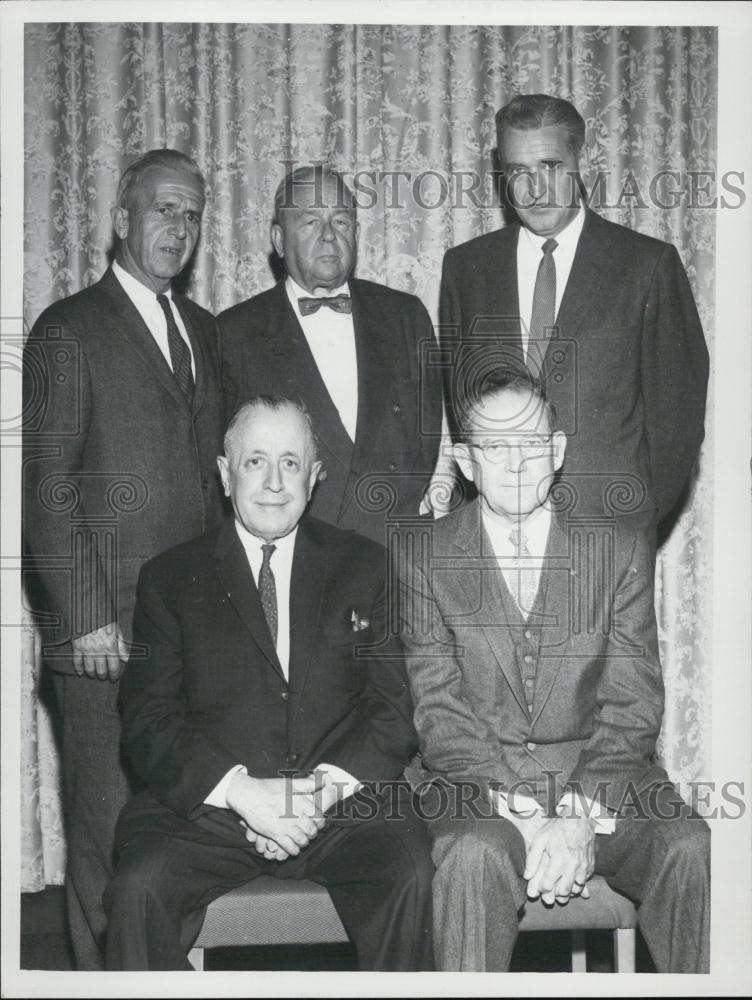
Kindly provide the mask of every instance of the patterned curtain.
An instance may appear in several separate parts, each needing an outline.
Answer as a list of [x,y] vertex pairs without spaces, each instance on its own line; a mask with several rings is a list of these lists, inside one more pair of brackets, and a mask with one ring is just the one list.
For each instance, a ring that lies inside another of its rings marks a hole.
[[[162,24],[27,24],[25,50],[25,317],[31,323],[47,304],[92,283],[103,273],[111,243],[110,213],[120,172],[132,156],[154,146],[172,145],[197,159],[210,188],[200,247],[187,291],[214,313],[271,285],[269,221],[274,189],[290,161],[332,160],[358,186],[361,224],[357,275],[418,294],[436,319],[441,260],[445,249],[504,224],[494,197],[494,112],[517,92],[549,92],[572,100],[588,123],[585,182],[589,191],[599,177],[606,186],[599,210],[607,217],[677,245],[690,278],[712,355],[713,336],[715,213],[691,203],[692,173],[716,169],[717,40],[714,27],[618,27]],[[667,694],[661,751],[670,775],[683,783],[709,775],[712,463],[708,440],[686,506],[659,554],[656,599]],[[25,633],[23,738],[24,778],[23,884],[26,891],[61,881],[64,863],[53,714],[43,688],[32,626]],[[663,171],[679,171],[678,182],[664,175],[657,188],[653,179]],[[710,397],[707,426],[712,429],[713,401]],[[683,197],[668,190],[683,185]]]

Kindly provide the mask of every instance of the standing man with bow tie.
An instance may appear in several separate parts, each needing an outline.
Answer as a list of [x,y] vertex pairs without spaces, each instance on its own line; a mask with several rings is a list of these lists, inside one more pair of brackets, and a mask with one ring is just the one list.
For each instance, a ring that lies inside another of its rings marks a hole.
[[657,523],[676,507],[690,477],[703,438],[708,359],[702,328],[681,259],[674,246],[605,220],[582,201],[579,161],[585,138],[585,122],[570,102],[544,94],[516,95],[496,116],[497,142],[507,199],[517,214],[517,222],[449,250],[444,258],[439,319],[443,343],[453,356],[448,404],[455,406],[465,384],[496,365],[526,368],[534,376],[542,376],[569,440],[563,476],[577,502],[576,513],[585,516],[622,508],[644,512]]
[[277,188],[271,236],[275,250],[286,266],[287,278],[276,287],[231,308],[219,316],[222,379],[228,418],[244,401],[256,395],[281,393],[303,399],[318,428],[323,473],[311,500],[311,514],[332,524],[355,530],[378,541],[385,542],[384,515],[417,515],[436,462],[442,418],[441,382],[438,368],[429,366],[427,352],[434,340],[428,312],[416,297],[374,283],[353,278],[358,230],[355,198],[338,173],[326,165],[300,167],[288,173]]
[[141,564],[164,549],[202,532],[222,517],[222,499],[215,463],[223,424],[214,318],[171,286],[189,262],[199,239],[205,183],[196,162],[174,149],[154,149],[135,160],[123,173],[111,217],[118,242],[115,261],[97,283],[49,307],[38,319],[27,341],[24,362],[24,538],[28,565],[39,577],[44,590],[44,610],[52,620],[43,633],[43,656],[55,672],[55,688],[62,719],[62,764],[67,856],[66,887],[69,927],[78,969],[101,969],[105,917],[101,896],[114,870],[113,843],[116,818],[129,793],[129,776],[120,755],[119,681],[130,654],[133,662],[143,652],[131,647],[136,582]]

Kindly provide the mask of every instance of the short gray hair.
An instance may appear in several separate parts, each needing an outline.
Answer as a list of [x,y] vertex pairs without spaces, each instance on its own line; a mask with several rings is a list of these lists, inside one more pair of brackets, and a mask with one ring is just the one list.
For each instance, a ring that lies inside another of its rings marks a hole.
[[152,167],[159,167],[181,171],[195,177],[199,184],[203,195],[205,187],[205,179],[200,169],[194,160],[185,154],[177,150],[168,148],[156,148],[148,151],[139,157],[128,166],[120,177],[117,193],[117,205],[127,209],[132,202],[135,191],[145,172]]
[[314,453],[314,462],[318,457],[318,437],[310,413],[300,397],[289,397],[279,394],[261,394],[246,401],[236,410],[230,420],[225,433],[223,443],[224,453],[227,457],[232,447],[237,428],[252,409],[262,408],[276,412],[286,408],[290,408],[298,412],[306,422],[309,431]]

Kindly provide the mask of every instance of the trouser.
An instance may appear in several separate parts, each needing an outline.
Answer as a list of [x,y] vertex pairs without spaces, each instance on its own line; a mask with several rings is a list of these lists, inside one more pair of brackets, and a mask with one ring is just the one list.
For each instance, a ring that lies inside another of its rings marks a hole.
[[103,893],[114,872],[114,833],[119,813],[133,791],[135,783],[122,756],[120,745],[120,723],[117,708],[118,684],[69,674],[55,674],[55,690],[62,720],[62,763],[65,831],[67,852],[66,877],[66,903],[69,928],[76,966],[79,970],[94,971],[103,969],[103,952],[106,921],[102,899]]
[[431,927],[431,884],[434,872],[426,827],[414,812],[410,788],[396,782],[357,817],[355,799],[344,818],[327,820],[326,826],[298,855],[283,862],[267,861],[247,842],[236,820],[237,833],[227,833],[227,823],[191,822],[157,804],[148,794],[137,797],[124,811],[117,839],[125,842],[114,878],[104,896],[109,918],[107,941],[107,968],[123,970],[188,970],[187,952],[200,929],[202,908],[221,894],[263,873],[282,879],[311,879],[325,886],[355,948],[361,970],[429,970],[434,968]]
[[[709,972],[710,832],[704,820],[687,808],[672,785],[664,783],[640,794],[634,816],[617,818],[613,835],[596,835],[594,873],[602,875],[610,886],[636,902],[639,925],[658,972],[696,973]],[[507,971],[518,932],[518,914],[526,900],[526,883],[522,877],[526,856],[525,842],[515,826],[484,805],[481,792],[471,798],[481,809],[450,805],[429,823],[433,843],[432,854],[437,871],[434,881],[434,942],[437,967],[441,970]]]

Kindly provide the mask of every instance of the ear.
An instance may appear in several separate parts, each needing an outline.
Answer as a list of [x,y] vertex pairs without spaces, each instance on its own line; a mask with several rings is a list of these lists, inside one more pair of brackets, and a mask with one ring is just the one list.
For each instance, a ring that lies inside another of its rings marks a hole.
[[557,472],[562,467],[565,456],[567,441],[567,435],[562,431],[558,430],[553,433],[552,438],[554,453],[554,467]]
[[114,206],[111,210],[111,218],[114,230],[119,239],[123,240],[127,237],[128,229],[128,210],[120,206]]
[[320,460],[315,462],[314,462],[309,473],[308,484],[308,499],[310,500],[314,488],[319,478],[319,475],[322,469],[323,464]]
[[476,466],[470,456],[470,451],[469,446],[465,443],[458,443],[452,446],[452,454],[463,474],[469,481],[475,482],[475,476]]
[[271,240],[275,251],[280,259],[284,259],[284,240],[282,228],[279,224],[273,223],[270,230]]
[[217,463],[226,498],[230,496],[229,465],[227,458],[222,455],[217,457]]

